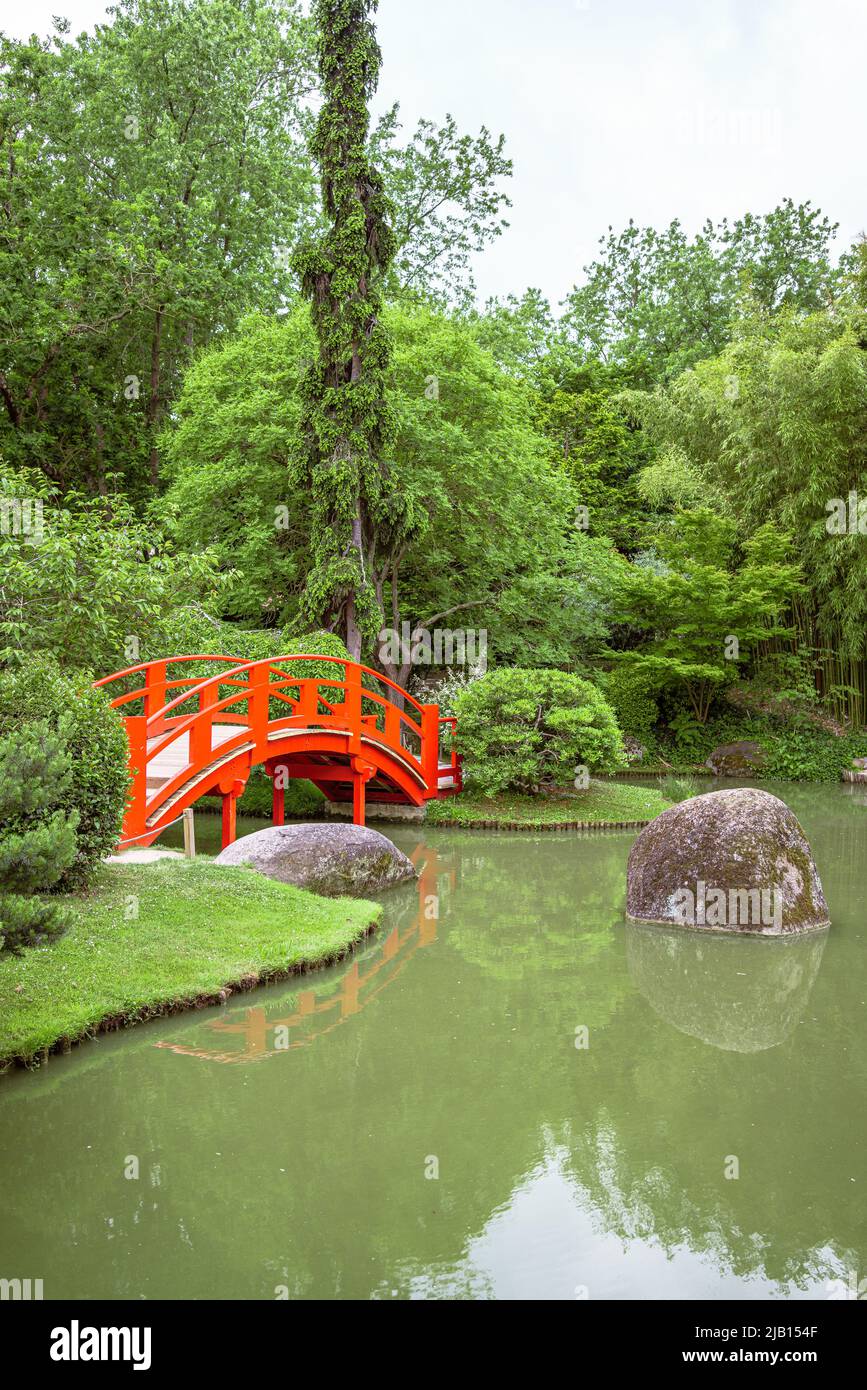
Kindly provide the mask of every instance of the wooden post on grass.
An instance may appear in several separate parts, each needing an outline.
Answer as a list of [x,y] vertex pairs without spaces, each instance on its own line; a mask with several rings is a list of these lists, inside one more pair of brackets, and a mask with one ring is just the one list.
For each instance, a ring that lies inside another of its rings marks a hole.
[[195,839],[194,812],[192,808],[188,808],[183,813],[184,853],[187,858],[194,859],[196,854]]

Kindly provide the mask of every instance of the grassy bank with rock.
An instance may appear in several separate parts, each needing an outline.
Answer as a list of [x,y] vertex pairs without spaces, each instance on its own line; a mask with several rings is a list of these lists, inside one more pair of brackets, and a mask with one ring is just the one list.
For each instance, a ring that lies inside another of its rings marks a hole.
[[93,1035],[158,1016],[225,1000],[231,994],[270,980],[314,969],[338,960],[376,924],[383,910],[377,903],[346,899],[327,900],[244,869],[218,868],[208,861],[175,861],[102,867],[90,893],[62,899],[70,907],[71,923],[63,935],[16,955],[0,953],[0,1066],[35,1061]]

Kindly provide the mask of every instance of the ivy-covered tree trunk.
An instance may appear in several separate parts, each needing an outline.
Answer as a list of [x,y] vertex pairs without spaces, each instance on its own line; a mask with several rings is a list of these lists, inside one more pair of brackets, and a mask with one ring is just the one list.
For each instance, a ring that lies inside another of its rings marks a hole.
[[311,494],[312,564],[302,602],[306,619],[341,634],[352,659],[359,659],[364,641],[374,638],[382,619],[373,576],[377,549],[392,544],[405,526],[406,513],[387,458],[394,436],[394,420],[385,395],[390,343],[380,319],[382,277],[394,253],[394,239],[381,178],[371,165],[368,148],[369,100],[376,87],[381,57],[370,16],[377,0],[315,0],[312,13],[318,29],[317,55],[324,100],[311,146],[320,169],[324,212],[330,224],[323,236],[300,247],[296,259],[304,293],[310,298],[320,353],[305,377],[302,394],[307,480]]

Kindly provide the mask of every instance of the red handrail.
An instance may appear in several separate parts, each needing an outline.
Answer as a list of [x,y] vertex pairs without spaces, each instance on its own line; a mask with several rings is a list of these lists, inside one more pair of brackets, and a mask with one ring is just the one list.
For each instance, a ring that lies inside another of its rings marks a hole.
[[[396,788],[398,798],[420,802],[460,788],[460,756],[453,750],[450,764],[442,770],[439,761],[439,726],[442,721],[436,705],[423,705],[384,674],[346,659],[309,652],[246,661],[232,656],[210,654],[173,656],[134,665],[95,682],[101,688],[142,671],[145,683],[110,702],[117,709],[143,698],[145,715],[125,715],[133,774],[132,796],[124,825],[124,842],[154,839],[167,824],[169,815],[216,786],[232,802],[224,822],[224,841],[234,838],[234,801],[255,762],[273,769],[282,758],[291,760],[291,775],[312,777],[330,794],[340,781],[352,781],[355,820],[363,823],[366,781],[378,777]],[[201,661],[221,662],[225,667],[211,676],[168,678],[168,666]],[[148,773],[166,750],[188,736],[190,742],[178,761],[155,768],[162,782],[148,794]],[[341,668],[340,677],[294,675],[290,667],[298,662],[327,663]],[[214,748],[213,725],[234,726],[238,729]],[[272,719],[271,700],[282,701],[290,713]],[[322,689],[342,692],[342,699],[329,700]],[[377,690],[364,685],[365,677],[377,682]],[[365,701],[379,708],[365,713]],[[195,710],[182,712],[194,700]],[[417,753],[406,742],[417,741]],[[275,820],[278,805],[275,781]],[[344,765],[345,775],[333,769]]]

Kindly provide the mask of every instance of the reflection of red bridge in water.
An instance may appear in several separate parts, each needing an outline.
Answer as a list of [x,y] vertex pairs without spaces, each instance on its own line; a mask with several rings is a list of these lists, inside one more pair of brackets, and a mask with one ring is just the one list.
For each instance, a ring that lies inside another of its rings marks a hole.
[[[383,940],[376,961],[360,963],[354,960],[342,977],[337,993],[318,999],[314,988],[298,992],[296,1011],[286,1016],[270,1020],[262,1006],[249,1007],[241,1018],[216,1018],[207,1025],[216,1032],[238,1039],[242,1045],[239,1049],[198,1048],[167,1041],[159,1041],[154,1046],[182,1055],[228,1064],[248,1063],[294,1049],[311,1045],[316,1039],[332,1031],[356,1015],[399,975],[417,950],[433,944],[437,935],[438,874],[443,871],[435,850],[419,844],[410,856],[420,871],[418,886],[419,907],[416,917],[404,931],[395,926]],[[457,870],[449,868],[449,883],[454,888]],[[291,1030],[298,1030],[300,1036],[291,1039]]]
[[[439,752],[443,724],[454,730],[454,718],[440,716],[437,705],[421,704],[387,677],[354,662],[326,656],[297,655],[249,662],[222,656],[178,656],[136,665],[95,683],[119,691],[111,703],[120,710],[139,703],[144,713],[125,713],[133,781],[120,844],[149,845],[199,797],[217,792],[223,799],[223,847],[235,839],[235,807],[253,766],[261,763],[273,781],[273,821],[282,825],[285,783],[289,777],[311,780],[332,801],[352,801],[354,823],[364,825],[366,800],[417,805],[461,790],[460,758],[452,744],[445,760]],[[179,665],[215,662],[213,676],[180,676]],[[329,676],[308,676],[297,663],[328,664]]]

